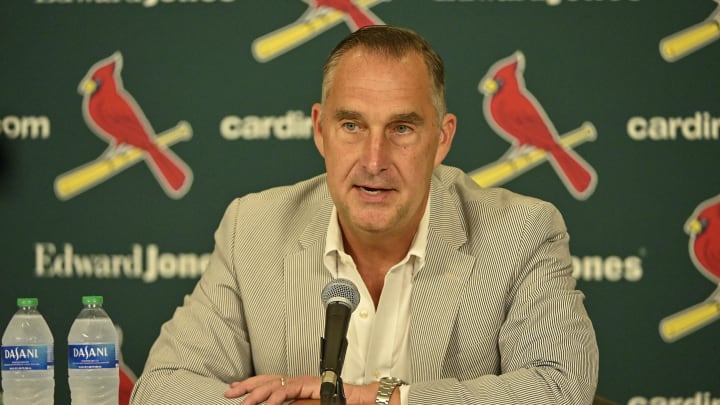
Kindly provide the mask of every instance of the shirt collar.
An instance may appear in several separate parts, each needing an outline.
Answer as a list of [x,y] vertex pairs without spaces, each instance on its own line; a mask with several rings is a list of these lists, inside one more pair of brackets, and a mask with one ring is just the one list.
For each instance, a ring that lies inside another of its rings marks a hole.
[[[325,247],[323,256],[325,265],[333,274],[337,274],[337,265],[335,259],[339,253],[346,254],[344,247],[335,205],[333,205],[330,219],[326,235]],[[425,209],[417,230],[407,254],[401,263],[405,262],[414,256],[413,275],[424,266],[429,228],[430,197],[428,199]]]

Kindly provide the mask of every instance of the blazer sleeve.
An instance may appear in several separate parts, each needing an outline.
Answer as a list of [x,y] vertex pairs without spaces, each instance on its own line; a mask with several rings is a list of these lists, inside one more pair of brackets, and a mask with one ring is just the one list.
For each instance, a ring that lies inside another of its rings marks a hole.
[[[500,369],[498,373],[487,373],[464,381],[454,378],[412,383],[408,394],[408,405],[437,403],[450,404],[591,404],[597,385],[599,356],[594,330],[583,304],[584,294],[575,289],[576,282],[572,275],[572,263],[569,251],[569,239],[563,219],[555,207],[545,202],[537,202],[516,232],[522,232],[521,245],[517,252],[520,257],[520,264],[507,292],[504,317],[498,332],[498,350],[500,358]],[[466,364],[454,364],[455,369],[473,367]]]
[[247,378],[252,372],[250,349],[243,312],[243,306],[233,268],[233,240],[240,202],[236,200],[228,207],[215,235],[216,245],[205,272],[190,295],[185,297],[183,306],[177,308],[172,318],[162,326],[160,334],[150,351],[143,373],[135,385],[131,399],[131,404],[237,404],[240,399],[225,399],[224,394],[230,382]]

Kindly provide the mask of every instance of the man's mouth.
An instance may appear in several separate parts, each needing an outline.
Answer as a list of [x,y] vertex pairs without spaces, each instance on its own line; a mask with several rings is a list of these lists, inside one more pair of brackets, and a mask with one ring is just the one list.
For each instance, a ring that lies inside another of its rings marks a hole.
[[380,188],[376,188],[364,186],[358,186],[361,190],[368,194],[372,195],[376,195],[384,191],[387,191],[387,189]]

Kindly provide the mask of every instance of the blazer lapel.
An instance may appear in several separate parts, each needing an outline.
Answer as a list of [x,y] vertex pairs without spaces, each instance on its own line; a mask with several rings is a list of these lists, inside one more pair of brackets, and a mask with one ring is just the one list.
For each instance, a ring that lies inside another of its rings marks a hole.
[[286,300],[286,353],[288,372],[291,376],[305,374],[314,375],[318,373],[320,362],[320,342],[323,335],[325,311],[321,296],[322,288],[333,279],[323,264],[323,253],[328,221],[331,213],[332,203],[328,201],[318,210],[312,213],[313,217],[299,239],[301,249],[286,255],[284,263],[284,281]]
[[461,294],[473,267],[475,258],[459,251],[460,247],[467,241],[467,234],[464,228],[457,202],[447,191],[441,189],[437,178],[433,178],[431,189],[429,230],[425,266],[414,276],[411,299],[409,342],[413,382],[424,381],[441,378],[442,367],[461,299]]

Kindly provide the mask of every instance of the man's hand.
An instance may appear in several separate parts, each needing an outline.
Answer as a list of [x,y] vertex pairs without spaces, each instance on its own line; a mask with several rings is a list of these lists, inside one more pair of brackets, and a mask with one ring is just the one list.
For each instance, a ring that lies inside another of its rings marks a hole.
[[225,393],[225,398],[235,398],[248,394],[241,404],[246,405],[255,405],[264,401],[267,405],[282,405],[286,400],[297,399],[320,399],[320,378],[309,376],[290,377],[282,375],[259,375],[237,382],[231,383],[229,388]]
[[[292,377],[281,375],[258,375],[239,382],[231,383],[230,387],[225,393],[225,398],[236,398],[247,394],[246,398],[242,401],[242,405],[256,405],[263,402],[268,405],[280,405],[289,400],[302,399],[314,399],[319,401],[321,381],[320,377],[312,376],[304,376]],[[374,404],[378,383],[374,382],[366,385],[357,385],[343,384],[347,404]]]

